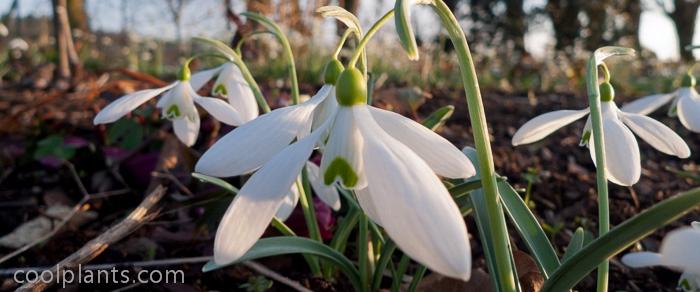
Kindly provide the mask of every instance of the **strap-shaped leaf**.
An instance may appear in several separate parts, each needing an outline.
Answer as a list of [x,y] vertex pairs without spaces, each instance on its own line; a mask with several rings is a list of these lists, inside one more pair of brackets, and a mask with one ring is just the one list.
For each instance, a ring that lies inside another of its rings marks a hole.
[[511,220],[512,226],[514,226],[520,235],[534,259],[537,261],[540,270],[545,278],[551,275],[560,264],[557,254],[539,223],[535,217],[517,192],[506,182],[499,182],[498,187],[505,210]]
[[238,189],[227,182],[219,178],[206,175],[199,173],[192,173],[192,176],[202,181],[210,183],[218,186],[221,187],[226,190],[230,193],[235,194],[237,194],[239,190]]
[[580,227],[576,229],[576,230],[570,241],[562,258],[562,261],[565,261],[578,252],[584,245],[585,234],[584,229]]
[[207,272],[219,269],[234,264],[255,259],[279,255],[299,253],[320,256],[337,265],[344,274],[346,275],[353,286],[358,291],[366,290],[360,285],[359,273],[350,260],[340,253],[321,243],[307,238],[295,237],[271,237],[260,239],[248,252],[237,261],[229,263],[223,265],[219,265],[210,260],[203,268],[203,272]]
[[434,131],[445,123],[447,119],[451,117],[453,113],[455,108],[451,105],[447,105],[438,109],[429,115],[422,123],[426,127]]
[[564,262],[545,282],[542,291],[566,291],[570,289],[593,270],[600,263],[611,258],[659,228],[675,220],[700,205],[700,188],[696,188],[672,197],[661,202],[619,225],[604,235],[594,240]]

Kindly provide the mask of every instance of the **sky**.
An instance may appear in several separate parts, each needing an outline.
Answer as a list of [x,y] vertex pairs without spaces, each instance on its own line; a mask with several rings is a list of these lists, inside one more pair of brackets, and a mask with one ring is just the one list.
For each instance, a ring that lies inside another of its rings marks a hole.
[[[174,38],[175,31],[170,14],[165,5],[166,0],[85,0],[88,13],[91,18],[92,29],[111,31],[120,31],[125,22],[131,24],[131,30],[144,37]],[[661,60],[678,60],[677,38],[672,21],[657,8],[654,0],[641,0],[646,10],[641,14],[640,41],[642,46],[655,52]],[[193,0],[184,8],[183,31],[185,37],[200,36],[227,38],[233,33],[220,10],[222,0]],[[527,49],[536,57],[544,58],[554,43],[551,23],[545,22],[531,25],[525,39]],[[429,9],[421,8],[414,12],[413,22],[419,35],[430,36],[440,32],[436,16]],[[362,1],[359,14],[363,26],[367,27],[383,13],[393,6],[393,1],[386,0],[382,1]],[[20,15],[51,15],[50,0],[20,0]],[[394,37],[392,22],[378,34],[376,38],[383,38],[391,42]],[[331,44],[335,37],[332,31],[332,21],[326,21],[321,30]],[[543,6],[547,0],[525,0],[525,9],[528,10]],[[0,15],[4,15],[9,10],[12,0],[0,0]],[[233,1],[235,11],[243,11],[245,7],[243,0]],[[700,39],[700,28],[695,33],[694,39]]]

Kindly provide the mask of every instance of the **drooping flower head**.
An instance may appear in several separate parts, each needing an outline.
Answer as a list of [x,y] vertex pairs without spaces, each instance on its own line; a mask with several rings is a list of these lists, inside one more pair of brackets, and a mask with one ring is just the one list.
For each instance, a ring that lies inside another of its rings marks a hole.
[[700,246],[700,228],[697,224],[693,224],[694,228],[685,228],[671,232],[664,239],[658,253],[650,252],[638,252],[627,254],[622,257],[622,262],[626,265],[633,268],[638,268],[656,266],[664,266],[682,272],[679,282],[679,287],[684,291],[700,291],[700,252],[697,247]]
[[[666,126],[659,122],[644,115],[622,111],[616,105],[614,101],[614,88],[607,82],[600,84],[601,100],[601,108],[603,124],[603,131],[606,166],[606,171],[611,182],[625,186],[630,186],[639,180],[641,173],[641,165],[639,149],[634,133],[642,139],[661,152],[681,158],[686,158],[690,156],[690,151],[683,139]],[[540,140],[558,129],[586,116],[590,113],[590,108],[579,110],[560,110],[544,114],[534,118],[517,130],[512,139],[513,146],[532,143]],[[582,136],[583,144],[588,146],[592,158],[595,164],[595,149],[592,145],[593,138],[590,134],[590,126],[588,121]]]
[[673,117],[676,116],[686,128],[693,132],[700,133],[700,96],[695,89],[696,81],[689,71],[683,77],[680,88],[671,93],[652,95],[640,98],[632,102],[623,105],[622,110],[626,112],[636,113],[646,115],[652,113],[662,106],[670,102],[671,104],[667,112],[668,115]]
[[186,146],[191,146],[196,142],[200,125],[200,118],[195,103],[201,106],[215,118],[224,123],[236,126],[244,122],[239,112],[233,107],[221,99],[201,96],[196,93],[195,88],[199,88],[216,73],[208,70],[192,75],[190,73],[187,62],[182,68],[178,80],[164,87],[137,91],[119,98],[101,110],[95,117],[93,121],[94,125],[111,123],[119,119],[155,96],[162,95],[156,106],[161,109],[161,116],[172,121],[175,134]]

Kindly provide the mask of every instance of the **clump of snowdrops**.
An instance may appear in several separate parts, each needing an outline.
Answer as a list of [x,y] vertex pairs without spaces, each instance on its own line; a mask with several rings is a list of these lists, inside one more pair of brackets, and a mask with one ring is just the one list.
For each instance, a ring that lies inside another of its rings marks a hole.
[[[473,62],[466,38],[456,19],[442,0],[422,1],[400,1],[365,32],[354,15],[334,5],[318,8],[319,14],[342,21],[348,28],[324,68],[323,85],[309,100],[300,100],[294,58],[287,38],[273,21],[256,13],[242,13],[281,42],[291,81],[292,105],[271,110],[240,54],[218,40],[199,39],[214,51],[193,57],[184,62],[177,81],[165,87],[134,92],[113,102],[95,117],[95,124],[112,123],[153,97],[161,96],[157,104],[163,117],[172,121],[175,134],[187,147],[196,143],[200,124],[198,105],[217,120],[238,127],[220,139],[198,160],[194,177],[218,185],[235,195],[217,230],[213,258],[203,269],[209,271],[260,257],[296,253],[303,254],[312,275],[332,280],[342,276],[358,291],[377,291],[389,276],[394,291],[399,289],[411,259],[419,265],[408,288],[413,291],[427,270],[468,282],[473,261],[464,216],[474,216],[493,287],[497,291],[520,291],[510,238],[519,235],[545,280],[542,291],[567,291],[597,268],[598,291],[608,290],[608,260],[655,230],[680,217],[700,203],[700,190],[695,189],[670,198],[610,229],[607,182],[628,186],[638,182],[641,172],[639,151],[635,134],[661,152],[682,158],[690,157],[690,149],[678,135],[663,124],[644,115],[678,95],[673,107],[688,129],[696,130],[692,113],[700,110],[690,82],[678,93],[647,99],[619,110],[615,103],[611,77],[603,61],[610,56],[635,54],[630,48],[602,47],[589,58],[587,80],[589,107],[581,110],[561,110],[539,116],[522,126],[513,137],[514,146],[534,142],[578,119],[589,116],[581,138],[581,145],[588,147],[596,167],[599,211],[597,239],[587,240],[582,229],[577,230],[563,256],[558,253],[520,195],[495,171],[487,123]],[[428,5],[437,14],[456,49],[475,145],[461,150],[432,131],[452,113],[453,107],[440,108],[421,124],[400,115],[371,106],[371,91],[365,47],[380,27],[393,18],[408,61],[420,58],[410,22],[411,10],[415,4]],[[631,266],[667,265],[684,271],[680,287],[695,290],[700,284],[700,251],[682,241],[698,240],[698,231],[689,229],[670,234],[659,253],[630,254],[624,262]],[[322,240],[313,205],[312,193],[342,216],[330,242]],[[298,204],[304,212],[309,237],[299,236],[283,222]],[[212,56],[221,60],[221,66],[193,73],[189,69],[190,60]],[[358,39],[352,57],[345,64],[337,58],[348,37]],[[217,177],[247,177],[240,190]],[[216,77],[210,97],[198,95],[198,90]],[[284,236],[260,238],[270,224]],[[355,255],[348,257],[348,241],[355,241]],[[310,161],[312,155],[321,155],[320,166]],[[518,233],[509,235],[508,224]]]

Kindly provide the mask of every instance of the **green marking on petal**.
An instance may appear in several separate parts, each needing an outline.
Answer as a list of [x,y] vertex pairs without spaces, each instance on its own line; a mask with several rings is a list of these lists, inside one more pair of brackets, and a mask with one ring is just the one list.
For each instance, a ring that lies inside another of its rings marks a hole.
[[691,287],[689,282],[687,278],[686,280],[685,278],[680,281],[679,286],[684,291],[691,291]]
[[588,142],[591,136],[591,131],[585,131],[582,136],[579,143],[580,146],[584,146],[584,145],[588,144]]
[[224,96],[227,96],[227,90],[224,84],[218,84],[214,89],[214,94],[220,94]]
[[324,174],[324,182],[326,185],[330,185],[334,182],[336,177],[340,177],[342,181],[344,186],[348,187],[352,187],[356,185],[359,179],[359,177],[353,169],[351,165],[344,159],[340,157],[337,157],[330,163]]
[[166,118],[170,119],[177,118],[181,116],[181,112],[179,108],[176,104],[174,104],[167,108],[166,113]]

